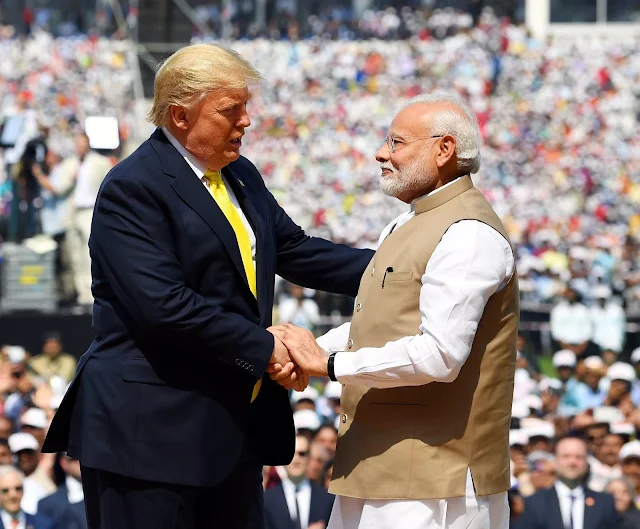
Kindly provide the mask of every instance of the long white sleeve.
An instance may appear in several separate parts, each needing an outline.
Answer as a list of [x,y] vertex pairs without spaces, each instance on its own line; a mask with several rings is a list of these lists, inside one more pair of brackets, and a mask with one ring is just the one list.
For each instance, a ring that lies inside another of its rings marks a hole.
[[316,341],[320,347],[328,353],[331,353],[339,351],[344,351],[347,343],[350,331],[351,322],[346,322],[338,327],[330,330],[322,336],[316,339]]
[[489,297],[506,286],[514,271],[514,257],[508,242],[494,229],[479,221],[465,220],[452,225],[445,234],[428,262],[423,276],[419,302],[421,321],[418,334],[389,342],[381,348],[364,348],[354,353],[346,352],[338,353],[335,358],[335,374],[342,384],[357,384],[380,388],[421,385],[435,381],[450,382],[455,379],[470,353],[477,328]]

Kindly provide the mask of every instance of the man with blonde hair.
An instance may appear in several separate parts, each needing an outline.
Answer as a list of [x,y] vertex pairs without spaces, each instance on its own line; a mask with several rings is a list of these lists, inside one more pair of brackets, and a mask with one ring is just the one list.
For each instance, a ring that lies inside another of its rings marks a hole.
[[270,333],[275,273],[299,285],[353,296],[372,253],[308,237],[277,204],[251,162],[239,155],[244,131],[251,124],[248,109],[252,85],[260,83],[261,75],[236,52],[208,44],[185,47],[170,57],[157,71],[151,120],[158,128],[147,142],[108,174],[97,197],[90,241],[93,277],[95,340],[81,360],[75,378],[51,426],[44,451],[64,451],[81,462],[89,529],[236,529],[260,529],[263,525],[261,465],[287,465],[293,457],[295,437],[287,391],[264,375],[268,365],[279,384],[302,390],[308,381],[293,364],[284,345]]
[[302,370],[312,376],[327,376],[342,383],[340,426],[330,490],[337,496],[328,529],[509,529],[507,491],[510,487],[509,435],[519,317],[519,297],[514,255],[505,228],[469,175],[479,170],[481,137],[474,113],[457,97],[435,94],[414,98],[395,116],[386,140],[375,155],[381,167],[381,190],[409,205],[410,209],[391,222],[381,235],[379,248],[363,276],[356,301],[353,320],[315,341],[309,333],[288,324],[274,329]]

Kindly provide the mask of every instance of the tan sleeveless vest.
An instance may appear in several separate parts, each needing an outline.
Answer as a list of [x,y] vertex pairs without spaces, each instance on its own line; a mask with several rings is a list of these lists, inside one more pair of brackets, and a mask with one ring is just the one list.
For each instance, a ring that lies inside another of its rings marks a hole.
[[[483,496],[506,491],[510,485],[508,442],[515,367],[516,343],[519,321],[519,294],[515,271],[507,286],[489,298],[477,330],[470,355],[456,379],[449,383],[436,382],[416,387],[373,389],[364,386],[348,385],[343,388],[340,430],[330,492],[343,496],[370,499],[411,499],[422,500],[464,496],[468,467],[472,474],[477,495]],[[416,205],[415,217],[391,233],[383,242],[363,275],[356,302],[349,340],[344,355],[368,347],[380,347],[389,341],[418,334],[420,322],[419,297],[421,282],[427,263],[442,237],[451,225],[461,220],[472,219],[483,222],[508,238],[503,225],[481,193],[474,187],[468,175],[438,192],[419,200]]]

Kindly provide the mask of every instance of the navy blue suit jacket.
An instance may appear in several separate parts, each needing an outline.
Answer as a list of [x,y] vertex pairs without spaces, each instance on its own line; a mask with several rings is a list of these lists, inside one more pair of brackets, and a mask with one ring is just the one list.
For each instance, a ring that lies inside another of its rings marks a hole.
[[[60,529],[55,526],[51,520],[46,517],[39,514],[34,515],[26,514],[25,512],[26,522],[26,529]],[[11,529],[9,528],[5,528],[3,523],[0,518],[0,529]]]
[[[565,529],[562,518],[559,500],[554,487],[537,492],[525,500],[525,510],[517,525],[518,529]],[[620,520],[614,506],[613,497],[608,494],[595,492],[585,488],[584,529],[619,529]]]
[[195,486],[215,486],[235,467],[246,439],[257,447],[263,464],[288,465],[294,453],[294,429],[287,392],[265,376],[261,392],[254,403],[249,403],[253,385],[263,376],[273,351],[274,337],[265,329],[271,325],[275,273],[305,287],[356,296],[361,276],[374,253],[307,236],[277,204],[254,165],[243,157],[222,169],[257,237],[257,301],[248,285],[234,231],[202,183],[159,129],[130,156],[112,169],[101,186],[94,211],[90,244],[94,296],[93,327],[95,339],[78,364],[76,375],[52,423],[42,451],[66,451],[86,466],[144,480]]
[[[282,484],[281,483],[276,486],[266,491],[264,495],[264,508],[266,529],[295,529],[295,525],[291,518]],[[316,522],[323,522],[328,525],[334,501],[334,495],[330,494],[323,488],[315,484],[311,484],[311,495],[309,517],[309,524]]]
[[56,492],[44,498],[38,502],[38,514],[45,516],[53,521],[56,529],[86,529],[88,527],[84,501],[72,504],[68,501],[68,491],[66,485],[63,484]]

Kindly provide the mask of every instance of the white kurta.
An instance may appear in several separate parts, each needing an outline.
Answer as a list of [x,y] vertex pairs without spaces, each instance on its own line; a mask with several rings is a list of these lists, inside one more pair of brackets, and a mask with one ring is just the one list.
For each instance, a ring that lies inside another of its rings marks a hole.
[[[511,278],[515,268],[513,253],[508,242],[494,229],[479,221],[465,220],[452,225],[444,235],[427,264],[422,280],[419,305],[421,314],[420,334],[404,337],[377,348],[364,348],[354,353],[337,354],[335,358],[335,375],[342,384],[355,384],[378,388],[421,385],[433,382],[449,382],[455,379],[470,353],[477,328],[489,297],[506,286]],[[328,529],[508,529],[509,515],[506,492],[476,499],[471,475],[469,471],[466,497],[419,501],[413,500],[366,500],[337,496]],[[350,331],[349,322],[318,338],[319,345],[328,352],[343,351]],[[415,213],[413,204],[411,210],[401,215],[387,226],[380,236],[380,243],[393,230],[412,219]]]

